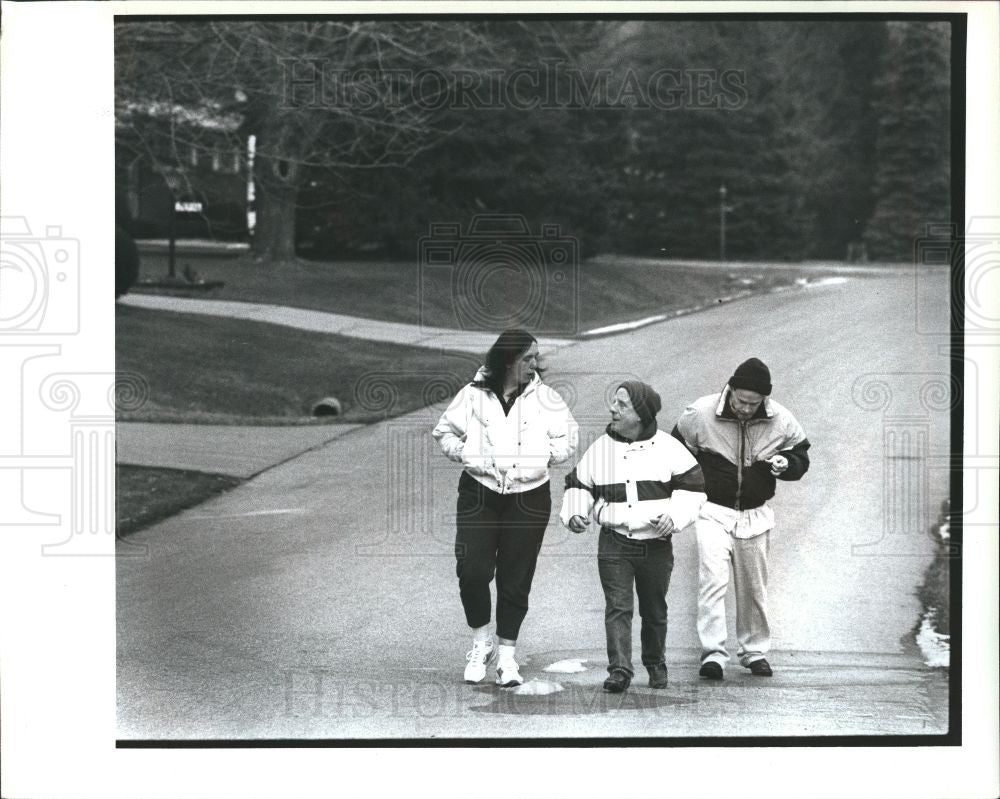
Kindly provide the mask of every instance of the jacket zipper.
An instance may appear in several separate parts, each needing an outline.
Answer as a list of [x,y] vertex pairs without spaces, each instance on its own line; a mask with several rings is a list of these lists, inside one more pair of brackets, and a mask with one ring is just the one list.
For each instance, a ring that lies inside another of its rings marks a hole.
[[[500,495],[505,495],[508,493],[505,481],[501,480],[497,482]],[[526,387],[525,391],[516,397],[513,402],[510,409],[510,413],[513,413],[514,407],[521,398],[525,396],[528,392]],[[503,411],[503,403],[499,398],[495,398],[501,406],[501,411]],[[504,414],[505,422],[508,417],[509,419],[509,414]],[[520,437],[520,427],[518,424],[518,434]]]
[[734,507],[736,511],[741,511],[742,471],[744,459],[745,439],[745,422],[739,421],[739,442],[737,482],[737,490],[735,503]]

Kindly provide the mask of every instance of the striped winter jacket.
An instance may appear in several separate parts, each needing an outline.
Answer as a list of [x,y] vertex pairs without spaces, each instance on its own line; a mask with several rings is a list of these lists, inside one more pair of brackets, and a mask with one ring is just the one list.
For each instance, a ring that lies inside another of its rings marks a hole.
[[670,515],[678,532],[695,520],[705,499],[702,471],[694,457],[677,441],[663,431],[657,431],[650,437],[635,441],[628,441],[611,433],[600,436],[588,449],[576,467],[567,477],[560,518],[567,527],[572,515],[592,518],[601,525],[634,539],[656,539],[653,520],[665,513]]
[[704,473],[708,501],[737,510],[748,510],[759,507],[775,495],[776,481],[766,460],[778,454],[788,459],[788,469],[778,479],[789,481],[800,479],[809,468],[808,450],[810,445],[801,426],[788,409],[767,397],[752,418],[743,423],[733,414],[728,401],[730,390],[728,384],[723,392],[699,398],[685,410],[671,433],[694,453]]

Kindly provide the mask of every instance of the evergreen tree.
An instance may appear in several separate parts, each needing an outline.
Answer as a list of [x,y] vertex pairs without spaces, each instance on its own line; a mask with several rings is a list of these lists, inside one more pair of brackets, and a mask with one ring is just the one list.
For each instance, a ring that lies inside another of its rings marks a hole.
[[[492,97],[522,67],[545,75],[534,89],[540,99],[557,94],[555,105],[529,108],[493,102],[482,108],[449,101],[424,120],[428,127],[448,134],[402,163],[381,168],[308,165],[298,203],[303,236],[317,258],[366,251],[411,258],[433,222],[446,221],[466,226],[476,212],[523,214],[532,229],[551,222],[579,240],[582,254],[599,251],[679,258],[718,258],[720,247],[720,185],[727,186],[727,258],[757,259],[844,258],[863,236],[873,257],[907,257],[924,224],[948,219],[948,28],[939,24],[872,21],[679,21],[663,20],[554,21],[545,27],[491,20],[478,31],[483,42],[502,43],[504,70],[475,72],[486,81],[476,90]],[[649,103],[652,77],[666,70],[676,77],[660,85],[659,103]],[[664,87],[676,89],[676,103],[664,106]],[[521,99],[531,100],[531,80],[522,83]],[[560,63],[562,71],[545,74],[545,63]]]
[[928,225],[950,222],[950,31],[948,23],[903,21],[888,23],[888,42],[882,58],[876,87],[877,135],[876,143],[875,210],[864,234],[870,257],[881,260],[911,260],[915,240],[924,235]]

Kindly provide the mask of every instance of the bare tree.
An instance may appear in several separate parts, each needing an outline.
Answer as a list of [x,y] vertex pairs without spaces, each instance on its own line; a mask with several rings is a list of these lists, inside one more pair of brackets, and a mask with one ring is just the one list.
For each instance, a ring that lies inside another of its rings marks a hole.
[[305,21],[123,21],[116,26],[116,110],[119,133],[138,142],[163,170],[183,163],[182,153],[192,148],[217,147],[221,136],[233,150],[243,151],[250,134],[256,139],[257,223],[253,246],[257,255],[279,262],[294,258],[296,201],[306,176],[329,171],[402,165],[455,129],[456,117],[445,112],[456,84],[503,64],[512,29],[522,37],[537,37],[537,32],[510,23],[501,35],[490,22],[440,20],[398,21],[324,19]]

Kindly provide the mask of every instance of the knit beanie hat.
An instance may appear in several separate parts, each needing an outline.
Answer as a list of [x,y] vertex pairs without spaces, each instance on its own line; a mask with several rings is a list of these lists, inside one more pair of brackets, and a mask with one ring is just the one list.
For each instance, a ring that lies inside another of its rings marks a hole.
[[660,395],[649,385],[637,380],[629,380],[620,384],[618,388],[625,388],[629,395],[632,405],[644,427],[648,427],[662,407]]
[[763,362],[756,358],[750,358],[738,366],[733,375],[729,380],[729,386],[733,389],[743,389],[750,390],[765,396],[770,395],[772,388],[770,373],[768,368]]

